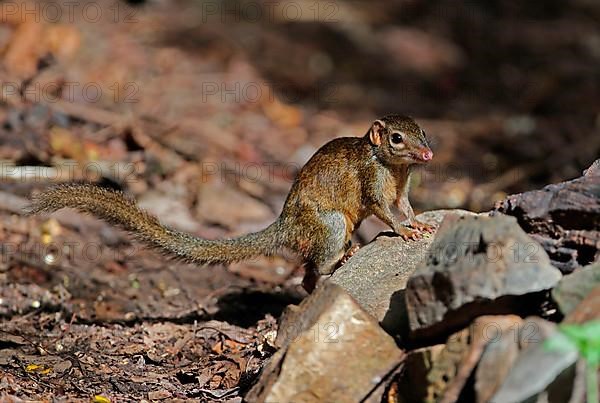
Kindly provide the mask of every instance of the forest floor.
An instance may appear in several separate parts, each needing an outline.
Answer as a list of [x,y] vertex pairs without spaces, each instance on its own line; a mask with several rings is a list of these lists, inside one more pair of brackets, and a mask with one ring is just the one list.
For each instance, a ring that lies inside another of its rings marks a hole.
[[[56,182],[87,181],[122,189],[170,226],[207,238],[228,237],[263,228],[276,218],[297,171],[319,146],[334,137],[363,135],[375,115],[394,112],[412,114],[429,134],[436,160],[416,176],[411,198],[418,211],[456,207],[485,212],[506,195],[575,177],[597,157],[600,144],[598,117],[600,32],[591,15],[600,14],[600,7],[584,2],[540,10],[498,2],[494,7],[467,5],[382,2],[380,8],[357,2],[329,2],[316,8],[297,2],[302,18],[295,19],[281,9],[250,19],[248,1],[227,12],[217,3],[156,0],[132,7],[120,2],[78,2],[70,11],[63,3],[58,19],[47,1],[0,7],[0,80],[3,90],[0,105],[0,284],[0,394],[34,400],[56,397],[125,401],[172,399],[239,400],[253,383],[265,359],[272,354],[278,318],[286,306],[303,300],[301,264],[291,256],[202,268],[164,258],[132,241],[126,234],[92,218],[66,211],[43,217],[27,217],[21,212],[30,194]],[[364,245],[386,227],[375,219],[366,221],[355,236]]]

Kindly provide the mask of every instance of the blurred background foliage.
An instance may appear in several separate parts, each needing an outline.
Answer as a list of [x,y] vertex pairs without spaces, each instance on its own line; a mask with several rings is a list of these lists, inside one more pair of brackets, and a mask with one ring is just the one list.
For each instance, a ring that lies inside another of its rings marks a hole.
[[[171,183],[180,183],[188,205],[203,206],[202,184],[213,182],[213,164],[218,164],[216,187],[234,181],[234,188],[267,204],[273,213],[277,212],[296,171],[323,142],[340,135],[362,135],[373,118],[390,112],[413,115],[425,127],[435,151],[435,161],[415,179],[414,200],[419,209],[459,207],[482,211],[504,196],[576,176],[599,155],[600,55],[600,4],[590,0],[532,2],[424,0],[383,1],[299,0],[282,1],[150,0],[145,1],[3,2],[0,41],[4,94],[1,110],[0,157],[16,164],[52,166],[63,160],[135,163],[133,181],[106,172],[99,175],[136,195],[160,186],[170,195],[177,194]],[[203,220],[215,206],[209,202],[192,214]],[[258,181],[245,170],[249,164],[259,164],[262,177]],[[274,164],[276,180],[264,174],[264,164]],[[215,223],[237,228],[237,222],[223,218]],[[30,188],[17,186],[24,195]]]

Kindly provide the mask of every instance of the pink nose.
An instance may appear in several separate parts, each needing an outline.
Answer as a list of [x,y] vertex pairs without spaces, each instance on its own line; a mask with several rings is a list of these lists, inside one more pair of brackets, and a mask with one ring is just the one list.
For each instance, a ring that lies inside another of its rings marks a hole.
[[427,151],[423,151],[421,156],[424,161],[428,161],[432,159],[433,157],[433,155],[432,151],[428,150]]

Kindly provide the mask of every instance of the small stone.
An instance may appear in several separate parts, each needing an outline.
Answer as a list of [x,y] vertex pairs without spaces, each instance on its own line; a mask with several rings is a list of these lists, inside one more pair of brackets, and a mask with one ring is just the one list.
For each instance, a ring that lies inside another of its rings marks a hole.
[[71,369],[72,365],[71,361],[67,360],[63,360],[65,361],[61,361],[54,365],[53,370],[58,374],[62,374]]
[[166,399],[171,397],[173,395],[168,391],[164,390],[160,390],[158,391],[154,391],[148,392],[148,399],[151,400],[161,400]]

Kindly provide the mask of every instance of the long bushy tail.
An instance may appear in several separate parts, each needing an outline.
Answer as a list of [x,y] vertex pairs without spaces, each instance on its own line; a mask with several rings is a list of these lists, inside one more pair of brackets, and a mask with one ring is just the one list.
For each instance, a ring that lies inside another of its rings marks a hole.
[[232,239],[214,240],[207,240],[165,227],[153,216],[138,207],[136,203],[121,192],[87,184],[65,184],[52,187],[33,197],[31,205],[27,209],[27,214],[48,213],[67,207],[91,214],[126,230],[143,243],[190,262],[201,264],[212,264],[238,261],[261,255],[272,255],[280,249],[281,243],[278,237],[279,221],[276,221],[264,230]]

